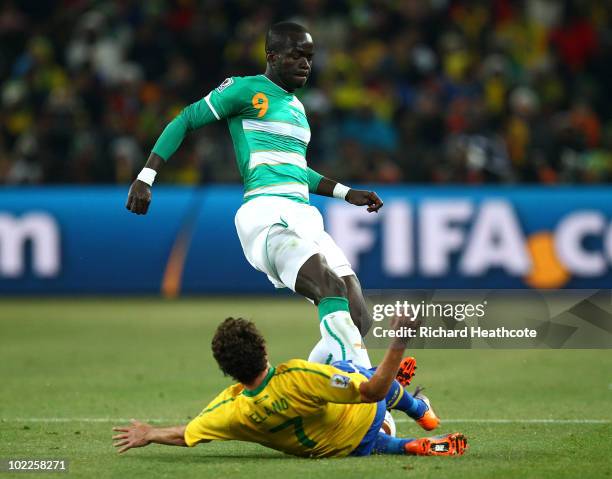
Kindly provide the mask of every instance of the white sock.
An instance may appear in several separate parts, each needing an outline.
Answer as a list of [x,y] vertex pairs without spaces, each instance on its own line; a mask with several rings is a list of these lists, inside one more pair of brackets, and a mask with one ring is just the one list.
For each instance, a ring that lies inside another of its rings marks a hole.
[[[371,368],[371,362],[362,340],[361,334],[358,329],[354,324],[348,311],[338,310],[321,317],[320,328],[322,336],[322,340],[328,352],[332,354],[332,361],[343,360],[351,361],[356,364],[366,368]],[[320,351],[325,350],[321,347]]]
[[330,364],[334,361],[333,354],[328,348],[324,339],[320,339],[314,347],[309,356],[307,361],[311,362],[323,364]]

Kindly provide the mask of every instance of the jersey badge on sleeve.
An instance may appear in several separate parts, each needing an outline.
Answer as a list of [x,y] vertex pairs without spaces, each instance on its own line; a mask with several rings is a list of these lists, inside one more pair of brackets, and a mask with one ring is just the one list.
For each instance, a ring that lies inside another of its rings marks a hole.
[[234,80],[231,78],[226,78],[216,89],[217,92],[220,93],[225,89],[234,83]]
[[349,386],[351,380],[350,377],[338,374],[335,374],[331,377],[330,382],[331,386],[334,387],[343,389],[347,389]]

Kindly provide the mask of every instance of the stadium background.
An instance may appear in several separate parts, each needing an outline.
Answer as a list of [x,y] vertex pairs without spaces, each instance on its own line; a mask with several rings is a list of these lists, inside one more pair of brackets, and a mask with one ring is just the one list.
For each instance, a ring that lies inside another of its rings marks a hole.
[[[148,219],[130,217],[121,200],[165,124],[186,105],[202,97],[228,76],[255,74],[264,70],[263,39],[269,23],[290,17],[310,27],[317,49],[311,79],[299,95],[306,107],[313,132],[308,161],[315,170],[347,184],[367,184],[397,203],[375,220],[355,212],[339,213],[333,201],[315,199],[333,235],[348,250],[365,287],[603,287],[610,283],[612,258],[611,197],[606,186],[612,170],[612,105],[605,90],[612,82],[612,23],[609,2],[532,0],[520,1],[336,1],[308,0],[296,2],[214,1],[5,1],[0,9],[0,184],[0,292],[21,293],[192,293],[271,292],[272,288],[243,261],[231,220],[242,193],[216,184],[240,183],[229,136],[222,121],[192,134],[163,170],[155,187],[155,199]],[[108,249],[109,242],[140,235],[156,237],[156,242],[127,241]],[[469,255],[481,247],[490,252],[479,264],[470,264]],[[136,282],[127,272],[133,267],[146,271],[147,281]],[[212,280],[208,272],[221,270],[225,263],[234,273]]]
[[[606,448],[612,435],[612,358],[608,350],[419,350],[417,384],[425,385],[446,431],[461,430],[471,439],[469,453],[455,461],[390,456],[328,461],[298,460],[245,443],[215,443],[190,450],[152,447],[117,458],[110,443],[110,427],[134,417],[165,425],[185,422],[230,381],[218,373],[208,347],[216,324],[227,315],[252,317],[269,341],[271,363],[307,356],[318,336],[315,308],[301,298],[276,295],[264,276],[250,268],[240,250],[232,220],[242,196],[229,138],[222,122],[193,133],[164,168],[154,188],[154,200],[148,216],[136,217],[123,208],[128,188],[164,125],[185,105],[202,97],[229,76],[260,73],[264,67],[263,35],[270,22],[294,18],[311,28],[317,50],[312,77],[299,96],[305,104],[313,133],[308,160],[314,169],[350,185],[372,185],[387,202],[380,215],[368,215],[337,200],[313,197],[331,231],[353,261],[365,288],[609,288],[612,280],[612,196],[608,186],[612,165],[612,104],[607,91],[612,83],[612,7],[609,1],[510,1],[396,0],[210,1],[6,0],[0,3],[0,380],[0,458],[68,457],[71,477],[194,477],[368,477],[608,477],[612,467]],[[396,415],[400,435],[422,434],[412,422]],[[373,362],[379,361],[383,351],[372,349]]]

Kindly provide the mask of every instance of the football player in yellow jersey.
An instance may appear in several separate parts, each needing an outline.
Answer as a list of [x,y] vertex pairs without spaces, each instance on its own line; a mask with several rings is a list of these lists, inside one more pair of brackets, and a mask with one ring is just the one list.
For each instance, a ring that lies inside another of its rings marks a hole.
[[[239,383],[227,388],[208,404],[200,414],[187,425],[159,428],[134,420],[130,426],[113,428],[119,433],[112,437],[120,453],[153,443],[183,446],[191,446],[216,440],[235,440],[255,442],[292,455],[317,458],[323,457],[362,456],[375,453],[421,455],[461,455],[467,446],[466,437],[459,433],[425,438],[401,439],[382,433],[381,428],[386,410],[406,400],[403,409],[412,417],[427,417],[433,429],[439,422],[428,404],[409,395],[395,379],[408,338],[394,338],[379,366],[373,371],[348,363],[325,365],[294,359],[272,367],[268,362],[265,341],[252,322],[241,319],[228,318],[218,328],[212,342],[213,355],[224,373],[236,379]],[[395,318],[394,327],[416,327],[408,318]],[[398,385],[402,394],[396,393]]]

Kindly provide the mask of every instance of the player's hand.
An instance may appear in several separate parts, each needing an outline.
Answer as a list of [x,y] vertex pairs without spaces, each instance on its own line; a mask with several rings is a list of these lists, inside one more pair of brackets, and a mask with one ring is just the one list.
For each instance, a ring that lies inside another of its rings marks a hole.
[[151,200],[151,189],[149,185],[137,179],[132,184],[129,190],[126,206],[127,209],[132,212],[139,215],[143,215],[147,213]]
[[[395,315],[390,321],[390,329],[399,332],[403,333],[398,335],[394,338],[394,342],[399,346],[404,346],[408,343],[409,339],[415,335],[422,323],[420,319],[415,319],[408,315],[401,315],[403,316]],[[405,333],[409,330],[413,330],[414,332],[412,336]]]
[[122,453],[132,448],[144,447],[151,443],[149,438],[149,433],[153,428],[151,425],[132,419],[130,426],[118,427],[113,427],[113,431],[120,432],[112,437],[114,441],[114,447],[119,448],[118,453]]
[[421,323],[420,319],[416,319],[416,320],[409,315],[395,315],[390,321],[390,325],[392,330],[399,330],[402,328],[416,329]]
[[354,205],[359,206],[368,206],[367,211],[370,212],[377,212],[383,206],[383,202],[374,191],[350,189],[345,197],[346,201]]

